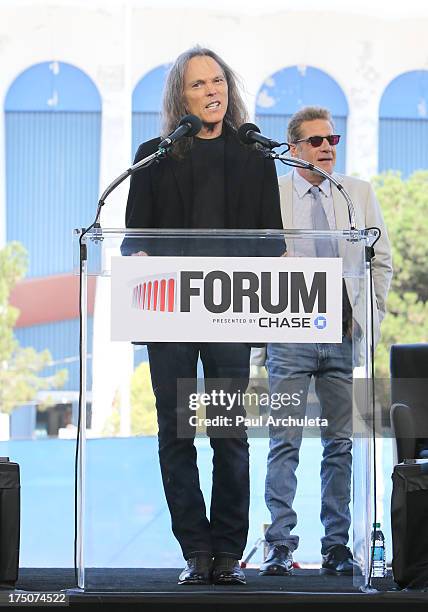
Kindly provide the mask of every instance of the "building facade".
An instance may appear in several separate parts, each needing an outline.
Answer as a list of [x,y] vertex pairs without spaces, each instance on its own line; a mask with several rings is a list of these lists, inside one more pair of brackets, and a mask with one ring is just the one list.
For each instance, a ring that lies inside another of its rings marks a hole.
[[[252,119],[268,137],[285,140],[288,117],[303,105],[314,104],[330,107],[341,139],[337,169],[367,179],[379,171],[398,170],[405,176],[428,165],[428,150],[425,136],[428,130],[428,10],[423,14],[380,15],[369,10],[353,12],[331,8],[328,0],[322,10],[299,10],[286,1],[281,9],[250,12],[230,1],[228,9],[210,9],[199,3],[186,12],[186,27],[172,28],[183,20],[183,8],[170,3],[130,0],[122,2],[20,1],[4,0],[0,9],[0,95],[4,115],[0,124],[0,243],[19,239],[29,251],[29,277],[18,287],[14,299],[21,312],[16,332],[21,344],[52,351],[53,368],[68,368],[67,386],[58,391],[58,405],[66,405],[75,417],[78,387],[78,325],[77,278],[73,271],[71,238],[74,227],[86,226],[93,220],[99,193],[128,166],[140,142],[158,135],[161,93],[168,66],[181,51],[196,44],[211,47],[224,57],[242,78],[245,99]],[[107,283],[101,278],[90,290],[90,333],[94,332],[89,385],[93,379],[93,403],[95,432],[103,432],[103,421],[134,360],[130,345],[110,344],[106,332],[105,306],[109,299]],[[31,434],[38,425],[51,433],[34,405],[15,411],[11,429],[13,437]],[[103,226],[123,227],[128,184],[124,184],[110,197],[103,211]],[[135,362],[145,357],[141,351]]]

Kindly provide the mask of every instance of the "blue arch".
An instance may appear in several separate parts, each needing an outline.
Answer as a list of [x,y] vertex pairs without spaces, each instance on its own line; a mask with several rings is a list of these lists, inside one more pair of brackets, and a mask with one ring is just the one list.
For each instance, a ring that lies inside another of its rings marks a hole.
[[380,172],[391,170],[399,170],[405,178],[417,169],[428,169],[428,149],[426,145],[428,138],[428,70],[416,70],[404,73],[393,79],[386,88],[381,99],[379,111],[379,158],[378,167]]
[[379,114],[381,118],[402,119],[428,119],[428,70],[416,70],[404,73],[393,79],[386,88],[381,98]]
[[35,64],[24,71],[14,80],[7,93],[5,101],[5,112],[32,111],[61,111],[88,112],[101,110],[101,98],[97,88],[88,75],[78,68],[68,63],[54,61]]
[[348,104],[345,96],[341,88],[333,78],[323,71],[313,67],[292,66],[280,70],[267,78],[262,85],[257,95],[256,114],[282,114],[291,115],[304,106],[311,105],[323,106],[329,109],[333,116],[348,116]]
[[134,156],[140,144],[145,141],[159,136],[160,128],[161,114],[162,94],[167,74],[172,64],[163,64],[158,66],[146,74],[139,80],[134,89],[132,96],[132,156]]
[[171,64],[163,64],[153,69],[143,76],[137,84],[134,89],[132,97],[132,154],[135,154],[139,144],[155,137],[159,136],[160,130],[161,107],[163,90],[167,74],[170,68]]
[[[256,122],[263,133],[280,142],[285,141],[289,119],[296,111],[305,106],[321,106],[329,109],[333,118],[336,132],[343,136],[337,149],[336,171],[344,173],[346,165],[346,133],[348,109],[348,105],[345,95],[336,81],[326,73],[314,67],[291,66],[280,70],[267,78],[261,86],[256,99]],[[277,169],[278,175],[287,173],[289,168],[277,162]]]
[[[19,75],[10,87],[5,102],[6,180],[6,194],[7,240],[18,240],[23,243],[29,254],[29,277],[43,277],[48,275],[70,273],[72,269],[72,248],[71,239],[73,228],[87,226],[94,215],[99,193],[99,164],[101,129],[101,99],[97,89],[89,77],[77,68],[68,64],[56,62],[45,62],[31,67]],[[39,348],[49,348],[55,360],[77,355],[76,334],[78,319],[22,328],[17,334],[21,342]],[[78,369],[74,364],[69,367],[68,389],[78,389]]]
[[161,108],[161,104],[162,94],[166,76],[170,68],[171,64],[163,64],[153,69],[143,76],[137,84],[134,89],[132,97],[132,108],[133,112],[160,112]]
[[[74,66],[60,62],[45,62],[30,67],[18,76],[9,89],[5,101],[6,163],[6,240],[19,240],[27,249],[29,256],[29,277],[68,273],[72,270],[71,239],[73,228],[87,226],[94,215],[98,198],[99,164],[101,129],[101,98],[95,85],[86,74]],[[44,324],[18,330],[17,335],[24,346],[30,344],[38,349],[49,348],[55,360],[77,355],[76,334],[78,319]],[[74,364],[69,367],[68,389],[78,389],[78,367]]]
[[[7,234],[8,240],[21,240],[29,252],[29,276],[38,276],[70,272],[70,233],[74,227],[85,225],[93,213],[98,195],[99,159],[101,128],[101,99],[97,88],[88,76],[75,66],[60,62],[43,62],[30,67],[20,74],[11,85],[5,99]],[[31,172],[22,172],[26,168],[31,168]]]

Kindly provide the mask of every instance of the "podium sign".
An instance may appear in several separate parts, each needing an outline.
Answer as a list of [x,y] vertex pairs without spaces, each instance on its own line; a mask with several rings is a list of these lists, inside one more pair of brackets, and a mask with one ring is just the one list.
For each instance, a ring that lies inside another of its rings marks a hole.
[[112,340],[122,341],[165,342],[228,342],[233,335],[234,342],[268,342],[337,343],[342,341],[342,309],[336,306],[342,303],[342,259],[338,258],[238,257],[133,257],[112,257],[111,267]]

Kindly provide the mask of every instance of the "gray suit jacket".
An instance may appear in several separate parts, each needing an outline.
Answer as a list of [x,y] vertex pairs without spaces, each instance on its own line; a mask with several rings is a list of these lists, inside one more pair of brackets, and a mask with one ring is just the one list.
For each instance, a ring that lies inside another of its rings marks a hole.
[[[374,315],[374,345],[378,342],[380,335],[380,325],[386,313],[386,300],[392,277],[392,261],[390,243],[380,207],[371,184],[358,178],[336,174],[332,175],[340,182],[349,194],[355,208],[357,230],[377,226],[381,231],[381,236],[375,246],[375,255],[372,268],[375,300]],[[295,229],[293,222],[293,172],[279,178],[282,223],[285,229]],[[349,229],[349,219],[346,201],[333,184],[332,193],[337,229]],[[346,278],[346,283],[349,299],[354,308],[353,315],[357,322],[364,320],[363,304],[356,294],[358,290],[356,283]],[[344,240],[339,243],[339,256],[343,257],[345,269],[347,264],[352,263],[352,245],[348,245]],[[253,349],[252,358],[252,365],[263,365],[265,357],[263,350]]]

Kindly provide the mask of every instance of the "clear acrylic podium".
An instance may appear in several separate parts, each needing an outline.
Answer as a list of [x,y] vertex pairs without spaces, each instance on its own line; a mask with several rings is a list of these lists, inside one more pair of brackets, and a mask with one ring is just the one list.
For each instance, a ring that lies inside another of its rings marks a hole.
[[[86,373],[86,361],[93,356],[95,372],[104,349],[98,350],[97,346],[109,346],[114,355],[115,343],[111,341],[111,272],[114,262],[137,253],[147,253],[149,257],[138,257],[147,266],[165,256],[170,262],[175,258],[191,257],[193,262],[209,257],[221,258],[217,267],[221,269],[224,258],[245,258],[249,268],[256,259],[277,257],[279,267],[286,261],[298,267],[305,257],[315,258],[319,244],[329,242],[342,266],[340,284],[346,287],[353,311],[352,340],[353,347],[352,422],[353,435],[352,522],[350,539],[355,557],[363,573],[353,575],[354,586],[363,586],[367,582],[370,566],[370,543],[372,523],[373,474],[372,459],[372,314],[368,252],[378,236],[376,230],[323,231],[183,230],[103,229],[90,230],[81,241],[86,247],[86,260],[79,261],[81,231],[76,230],[74,238],[74,269],[77,274],[81,271],[82,347],[81,429],[78,441],[76,564],[79,588],[89,590],[100,590],[90,567],[115,567],[115,559],[102,547],[110,537],[117,539],[119,548],[129,546],[129,542],[121,541],[121,534],[109,528],[108,508],[116,502],[114,493],[99,493],[96,500],[92,499],[95,482],[94,462],[100,461],[94,450],[102,436],[119,436],[123,446],[129,434],[129,415],[121,414],[121,426],[113,432],[94,427],[94,419],[100,421],[104,409],[110,410],[111,406],[93,403],[91,427],[87,430],[87,409],[88,387]],[[89,275],[97,277],[97,291],[95,307],[94,338],[88,338],[87,284]],[[218,331],[218,339],[209,341],[261,343],[259,337],[235,338],[233,328]],[[120,491],[120,504],[126,508],[128,491]],[[134,340],[144,344],[146,329],[141,331]],[[264,488],[264,482],[252,482],[252,487]],[[275,341],[290,341],[287,336],[279,335]],[[154,445],[153,466],[157,463],[157,450]],[[248,433],[251,451],[253,431],[249,428]],[[149,535],[156,542],[156,532]],[[337,302],[337,310],[341,312],[341,304]],[[125,375],[124,386],[130,384]],[[319,481],[312,484],[319,490]],[[133,438],[133,443],[138,445],[139,439]],[[319,551],[319,541],[313,544]],[[146,503],[140,500],[140,509]],[[150,342],[157,341],[150,335]],[[141,566],[146,566],[142,557]],[[121,365],[119,356],[117,366]]]

